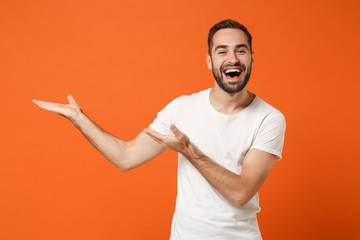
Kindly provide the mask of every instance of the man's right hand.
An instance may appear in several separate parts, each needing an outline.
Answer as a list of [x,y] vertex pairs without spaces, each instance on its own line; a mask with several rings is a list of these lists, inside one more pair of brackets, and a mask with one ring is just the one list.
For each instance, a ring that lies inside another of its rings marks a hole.
[[32,101],[39,107],[48,111],[54,112],[69,119],[76,126],[95,148],[120,169],[126,171],[136,167],[146,162],[160,154],[165,148],[164,146],[154,140],[144,132],[142,132],[134,139],[128,142],[120,139],[103,130],[93,122],[84,114],[82,112],[79,106],[71,95],[68,95],[69,104],[61,104],[35,100]]
[[68,95],[67,97],[69,104],[62,104],[49,102],[37,100],[34,99],[33,102],[39,107],[48,111],[54,112],[62,116],[67,118],[73,122],[78,118],[81,113],[81,111],[80,106],[79,106],[71,95]]

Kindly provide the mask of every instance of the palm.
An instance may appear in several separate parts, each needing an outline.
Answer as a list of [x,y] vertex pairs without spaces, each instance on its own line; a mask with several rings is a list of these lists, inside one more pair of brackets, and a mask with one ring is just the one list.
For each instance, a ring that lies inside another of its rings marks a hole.
[[80,112],[80,106],[79,106],[71,95],[68,95],[67,100],[68,98],[69,104],[62,104],[49,102],[37,100],[33,100],[33,102],[39,106],[39,107],[48,111],[54,112],[69,119],[72,119],[77,116]]

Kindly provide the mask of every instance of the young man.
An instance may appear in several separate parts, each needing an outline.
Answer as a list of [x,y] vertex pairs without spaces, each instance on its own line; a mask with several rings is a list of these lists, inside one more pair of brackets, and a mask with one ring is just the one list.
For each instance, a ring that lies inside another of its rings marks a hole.
[[247,90],[247,83],[250,77],[253,60],[251,36],[244,26],[233,20],[226,20],[217,24],[210,30],[208,38],[209,52],[207,56],[207,66],[212,70],[215,80],[214,87],[192,95],[176,98],[163,109],[151,125],[131,141],[125,142],[100,129],[82,113],[80,107],[70,95],[68,96],[69,104],[65,105],[33,100],[39,107],[60,114],[71,120],[74,124],[103,155],[122,170],[132,169],[157,156],[167,147],[179,152],[178,163],[178,192],[170,239],[176,240],[225,239],[262,239],[257,222],[256,215],[260,210],[257,192],[267,177],[275,161],[281,158],[285,129],[285,119],[280,112]]

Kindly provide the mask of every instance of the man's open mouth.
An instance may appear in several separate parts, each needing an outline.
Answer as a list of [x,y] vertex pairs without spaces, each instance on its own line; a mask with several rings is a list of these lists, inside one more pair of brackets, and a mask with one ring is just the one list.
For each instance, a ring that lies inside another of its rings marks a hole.
[[235,78],[240,76],[242,72],[242,69],[238,68],[229,68],[227,69],[226,69],[222,72],[227,76],[225,77],[231,78]]

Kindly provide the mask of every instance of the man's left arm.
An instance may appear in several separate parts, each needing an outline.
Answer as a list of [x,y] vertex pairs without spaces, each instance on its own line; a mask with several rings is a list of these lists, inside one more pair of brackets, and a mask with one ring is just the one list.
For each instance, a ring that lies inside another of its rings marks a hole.
[[185,134],[180,131],[172,124],[170,128],[174,135],[175,136],[169,136],[158,133],[150,129],[144,129],[144,131],[154,139],[168,148],[172,149],[184,155],[204,177],[207,181],[237,207],[241,207],[247,203],[256,193],[260,188],[269,174],[276,159],[275,155],[256,149],[250,149],[247,153],[243,161],[243,167],[240,175],[234,173],[220,166],[205,155],[191,143],[189,138]]

